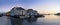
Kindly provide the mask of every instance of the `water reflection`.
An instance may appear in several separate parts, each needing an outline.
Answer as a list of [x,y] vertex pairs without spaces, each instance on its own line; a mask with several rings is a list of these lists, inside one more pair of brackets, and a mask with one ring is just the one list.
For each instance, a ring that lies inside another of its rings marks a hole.
[[60,16],[52,15],[45,15],[45,17],[43,18],[37,18],[39,19],[35,22],[31,23],[28,23],[25,19],[25,23],[22,24],[24,25],[60,25]]
[[[60,25],[60,16],[52,15],[45,15],[45,17],[43,18],[37,18],[39,19],[35,22],[30,23],[26,21],[28,20],[24,20],[23,22],[23,25]],[[0,18],[0,25],[7,25],[5,24],[10,25],[11,25],[10,21],[11,20],[6,18],[8,17],[4,16]],[[8,23],[8,21],[9,21],[9,22]]]
[[57,20],[58,17],[54,15],[46,15],[45,18],[46,21],[50,21]]
[[60,16],[52,15],[46,15],[45,18],[46,21],[53,21],[56,20],[54,21],[60,20]]
[[[52,15],[45,15],[45,17],[43,18],[38,18],[38,21],[36,22],[40,23],[40,25],[60,25],[60,16]],[[42,23],[43,24],[41,24],[41,23]]]

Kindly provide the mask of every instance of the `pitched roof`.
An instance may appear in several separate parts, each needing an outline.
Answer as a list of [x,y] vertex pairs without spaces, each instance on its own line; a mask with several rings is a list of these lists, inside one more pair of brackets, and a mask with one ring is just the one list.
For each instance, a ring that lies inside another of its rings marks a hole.
[[26,10],[24,8],[20,7],[16,7],[12,8],[13,11],[15,9],[20,10]]

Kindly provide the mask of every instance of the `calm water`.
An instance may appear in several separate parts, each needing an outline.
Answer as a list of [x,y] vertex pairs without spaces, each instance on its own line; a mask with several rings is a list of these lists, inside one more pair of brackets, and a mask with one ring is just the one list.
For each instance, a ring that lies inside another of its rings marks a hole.
[[40,25],[60,25],[60,16],[52,15],[45,15],[45,17],[43,18],[38,18],[37,23]]
[[[60,25],[60,16],[52,15],[45,15],[45,17],[43,18],[37,18],[39,19],[35,22],[31,23],[28,23],[25,19],[23,25]],[[0,25],[11,25],[10,19],[9,19],[5,16],[1,17],[0,18]]]
[[26,20],[24,25],[60,25],[60,16],[52,15],[45,15],[45,17],[43,18],[38,18],[37,22],[34,22],[30,24],[31,23],[27,24],[25,23],[28,23]]

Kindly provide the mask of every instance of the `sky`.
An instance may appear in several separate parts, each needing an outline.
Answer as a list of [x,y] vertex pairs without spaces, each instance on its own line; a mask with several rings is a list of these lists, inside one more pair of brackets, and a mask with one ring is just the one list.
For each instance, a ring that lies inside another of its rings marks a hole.
[[25,8],[26,9],[32,9],[36,10],[40,13],[51,13],[51,14],[55,13],[60,12],[60,0],[0,0],[0,12],[6,12],[10,10],[14,7],[16,6]]

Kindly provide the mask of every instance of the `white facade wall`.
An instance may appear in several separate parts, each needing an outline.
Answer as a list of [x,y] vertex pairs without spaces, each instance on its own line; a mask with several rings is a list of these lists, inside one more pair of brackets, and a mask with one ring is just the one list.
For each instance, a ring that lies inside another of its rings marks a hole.
[[26,14],[26,10],[15,10],[14,13],[16,15],[25,15]]

